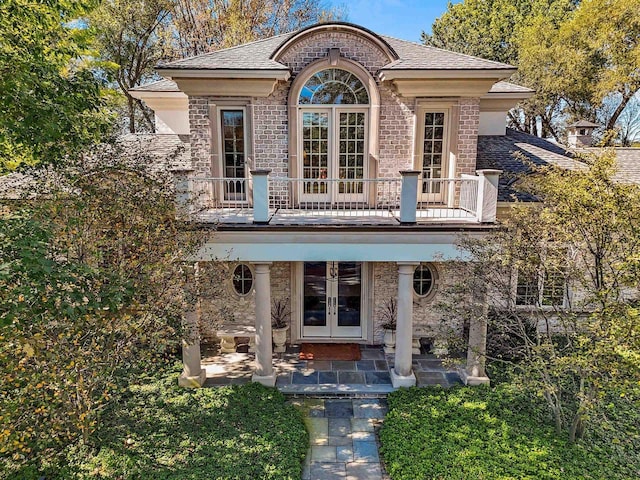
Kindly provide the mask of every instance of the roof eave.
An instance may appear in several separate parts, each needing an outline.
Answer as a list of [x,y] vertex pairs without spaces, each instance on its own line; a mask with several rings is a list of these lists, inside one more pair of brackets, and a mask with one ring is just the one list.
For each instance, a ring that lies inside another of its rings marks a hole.
[[279,81],[287,81],[291,75],[289,68],[279,69],[204,69],[170,68],[156,67],[156,70],[165,77],[170,79],[179,78],[198,78],[227,79],[231,78],[256,79],[267,79]]
[[472,69],[389,69],[381,68],[378,74],[381,81],[386,81],[398,79],[416,79],[414,80],[427,79],[460,78],[506,79],[518,70],[514,68]]
[[523,100],[532,97],[536,92],[532,90],[530,91],[508,92],[489,92],[481,98],[484,99],[504,99]]
[[143,90],[138,88],[136,89],[129,89],[128,92],[131,96],[135,98],[144,100],[151,97],[155,98],[174,99],[179,99],[186,98],[186,96],[183,92],[176,90],[177,91],[155,90],[150,89],[148,90]]

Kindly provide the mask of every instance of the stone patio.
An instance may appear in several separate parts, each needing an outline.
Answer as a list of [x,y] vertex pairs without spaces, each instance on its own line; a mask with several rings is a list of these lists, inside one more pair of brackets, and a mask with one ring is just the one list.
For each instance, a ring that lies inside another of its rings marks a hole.
[[[394,355],[385,355],[381,346],[361,346],[361,361],[311,360],[299,360],[297,345],[288,346],[287,353],[273,355],[274,368],[277,375],[276,387],[285,394],[314,395],[320,394],[331,395],[380,395],[393,391],[389,371],[393,367]],[[205,350],[201,368],[206,370],[207,377],[205,385],[209,387],[245,383],[250,382],[253,371],[254,353],[237,353],[219,354],[214,350]],[[439,385],[445,387],[462,383],[455,368],[444,365],[442,360],[431,354],[412,355],[412,367],[416,377],[418,386]]]

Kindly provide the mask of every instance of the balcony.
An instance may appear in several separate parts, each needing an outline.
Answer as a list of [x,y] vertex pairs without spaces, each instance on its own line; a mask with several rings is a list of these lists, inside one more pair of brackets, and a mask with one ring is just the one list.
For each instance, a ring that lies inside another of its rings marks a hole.
[[439,223],[495,223],[499,170],[479,170],[476,175],[463,175],[459,178],[422,179],[417,171],[403,171],[398,178],[358,179],[304,179],[271,176],[269,170],[255,170],[249,178],[211,178],[191,176],[186,172],[177,172],[176,179],[177,200],[180,208],[199,222],[232,225],[264,224],[281,226],[338,225],[382,226]]

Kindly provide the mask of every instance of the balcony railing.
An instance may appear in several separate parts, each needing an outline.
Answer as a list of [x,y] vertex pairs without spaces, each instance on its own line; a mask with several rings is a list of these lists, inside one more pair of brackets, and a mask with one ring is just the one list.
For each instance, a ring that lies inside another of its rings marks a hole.
[[252,178],[211,178],[182,176],[177,185],[178,203],[201,220],[228,223],[323,223],[333,222],[377,224],[390,223],[412,224],[438,221],[481,222],[495,222],[497,198],[497,183],[499,171],[478,171],[476,175],[464,175],[460,178],[422,179],[418,171],[405,171],[397,178],[357,179],[306,179],[270,176],[267,170],[252,171]]

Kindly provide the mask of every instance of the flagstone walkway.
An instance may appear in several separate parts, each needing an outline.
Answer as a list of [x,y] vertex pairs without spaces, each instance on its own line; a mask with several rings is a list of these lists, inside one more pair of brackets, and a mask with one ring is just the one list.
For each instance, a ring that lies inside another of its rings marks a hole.
[[310,448],[306,458],[302,480],[331,480],[336,479],[359,480],[384,480],[388,479],[382,468],[380,461],[376,431],[380,426],[388,409],[386,399],[379,398],[325,399],[305,397],[288,400],[302,412],[310,438]]

